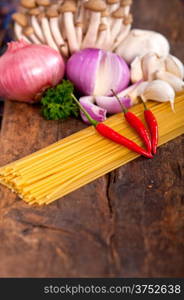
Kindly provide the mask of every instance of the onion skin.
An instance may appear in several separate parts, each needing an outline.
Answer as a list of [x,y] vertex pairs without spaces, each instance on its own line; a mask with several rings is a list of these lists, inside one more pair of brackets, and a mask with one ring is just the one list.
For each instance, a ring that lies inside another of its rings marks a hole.
[[84,49],[72,55],[68,61],[66,67],[66,71],[67,77],[83,95],[90,96],[112,96],[111,88],[117,93],[118,93],[127,87],[130,81],[130,71],[128,66],[126,62],[120,57],[116,54],[104,50],[98,49],[91,48],[87,49]]
[[[94,104],[95,99],[94,98],[93,96],[88,96],[90,97],[83,97],[79,99],[80,103],[93,119],[99,122],[102,122],[106,120],[106,116],[107,110]],[[85,113],[81,112],[81,116],[84,122],[88,124],[90,124],[88,120],[84,114]]]
[[[122,112],[122,109],[120,105],[115,97],[110,97],[102,96],[100,97],[96,97],[96,102],[98,106],[107,110],[107,113],[112,114],[114,114]],[[130,108],[132,105],[132,100],[128,97],[120,97],[119,99],[122,104],[125,108]]]
[[0,96],[7,99],[26,102],[30,103],[37,102],[39,98],[38,95],[42,93],[46,88],[55,86],[63,79],[65,68],[64,60],[58,52],[48,46],[44,45],[40,45],[30,44],[22,40],[16,42],[12,42],[8,44],[8,48],[4,55],[0,59]]

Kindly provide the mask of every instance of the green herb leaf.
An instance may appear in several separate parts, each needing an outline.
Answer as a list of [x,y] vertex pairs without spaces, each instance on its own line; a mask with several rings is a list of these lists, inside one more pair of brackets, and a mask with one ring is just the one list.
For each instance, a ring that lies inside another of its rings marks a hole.
[[63,80],[63,82],[55,87],[56,88],[51,88],[46,91],[43,96],[41,101],[42,109],[42,113],[44,117],[48,120],[55,120],[66,119],[71,116],[73,116],[77,117],[79,114],[79,109],[77,105],[73,100],[72,95],[74,91],[74,87],[72,83],[71,82],[67,80]]

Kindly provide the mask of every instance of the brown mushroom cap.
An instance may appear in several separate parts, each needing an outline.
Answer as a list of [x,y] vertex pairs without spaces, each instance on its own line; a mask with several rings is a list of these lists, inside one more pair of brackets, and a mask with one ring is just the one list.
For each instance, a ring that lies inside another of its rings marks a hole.
[[132,5],[133,1],[134,0],[121,0],[121,6],[128,6]]
[[28,12],[28,14],[32,16],[36,16],[40,14],[40,10],[37,8],[32,8],[34,9],[30,9]]
[[109,14],[108,10],[104,10],[101,15],[103,17],[108,17],[109,15]]
[[25,27],[28,25],[28,20],[26,15],[22,13],[14,13],[12,16],[13,20],[19,24],[20,26]]
[[64,4],[60,6],[59,11],[60,12],[62,13],[69,12],[75,13],[77,9],[77,6],[75,2],[70,0],[71,1],[67,0],[69,1],[64,2]]
[[121,1],[119,0],[107,0],[107,4],[111,4],[109,5],[114,4],[115,4]]
[[116,11],[114,11],[111,15],[113,18],[120,19],[124,17],[124,11],[123,7],[119,7]]
[[23,33],[25,36],[29,36],[33,34],[34,34],[34,29],[33,28],[29,26],[29,27],[24,28]]
[[46,15],[44,12],[41,12],[38,16],[38,19],[39,21],[47,16]]
[[41,6],[45,6],[46,7],[51,5],[51,4],[50,0],[36,0],[37,5]]
[[46,12],[46,16],[50,17],[48,18],[53,18],[58,17],[59,14],[56,8],[52,7],[51,7],[47,9]]
[[99,30],[100,32],[103,31],[107,30],[107,25],[102,23],[99,25]]
[[132,14],[127,15],[129,16],[125,16],[123,21],[124,25],[127,25],[132,24],[133,20],[133,18]]
[[35,8],[36,7],[36,3],[35,0],[21,0],[20,3],[24,8]]
[[100,0],[89,0],[89,1],[84,3],[84,7],[89,10],[96,12],[102,12],[106,10],[106,5],[104,1]]

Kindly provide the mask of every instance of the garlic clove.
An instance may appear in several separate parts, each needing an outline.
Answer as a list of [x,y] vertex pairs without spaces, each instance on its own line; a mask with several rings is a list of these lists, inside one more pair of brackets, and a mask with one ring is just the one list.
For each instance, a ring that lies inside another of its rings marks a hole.
[[132,105],[137,104],[138,102],[138,97],[139,97],[143,94],[149,83],[148,81],[144,81],[142,82],[134,89],[127,94],[132,100]]
[[170,84],[173,88],[175,91],[176,92],[180,92],[184,90],[184,81],[182,81],[182,79],[168,72],[161,71],[157,71],[159,72],[155,72],[157,73],[155,74],[157,79],[163,80]]
[[130,68],[131,72],[131,79],[132,83],[139,82],[137,81],[143,80],[144,75],[143,77],[142,64],[142,60],[140,56],[137,56],[133,61],[131,64]]
[[142,58],[142,68],[144,80],[153,81],[155,78],[155,72],[160,70],[164,70],[165,68],[164,62],[163,58],[159,57],[156,53],[151,52],[147,54]]
[[166,71],[169,72],[182,79],[184,78],[184,66],[182,62],[176,57],[171,55],[168,55],[165,61],[166,67]]
[[144,92],[140,95],[143,101],[146,102],[147,100],[151,100],[161,102],[170,102],[172,110],[174,111],[174,107],[175,93],[174,89],[166,82],[162,80],[154,80],[148,84]]

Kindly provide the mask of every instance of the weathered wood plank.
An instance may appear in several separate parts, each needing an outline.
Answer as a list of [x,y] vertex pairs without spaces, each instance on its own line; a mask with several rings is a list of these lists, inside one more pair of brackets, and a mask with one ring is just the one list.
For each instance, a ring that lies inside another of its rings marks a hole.
[[[97,277],[156,276],[160,277],[167,276],[175,277],[184,275],[183,254],[183,202],[183,192],[184,162],[183,147],[184,139],[181,137],[162,147],[153,161],[146,161],[141,158],[133,162],[69,195],[47,207],[40,208],[27,206],[4,187],[0,187],[0,256],[1,262],[0,277],[24,277],[28,276],[39,277],[43,276],[76,277]],[[39,114],[37,107],[7,101],[1,135],[0,147],[1,151],[0,164],[4,164],[24,156],[84,127],[80,121],[72,120],[65,122],[45,122]],[[171,42],[173,53],[183,59],[183,45],[184,37],[183,28],[184,22],[182,17],[183,7],[179,0],[162,1],[134,0],[135,27],[157,30],[167,35]]]

